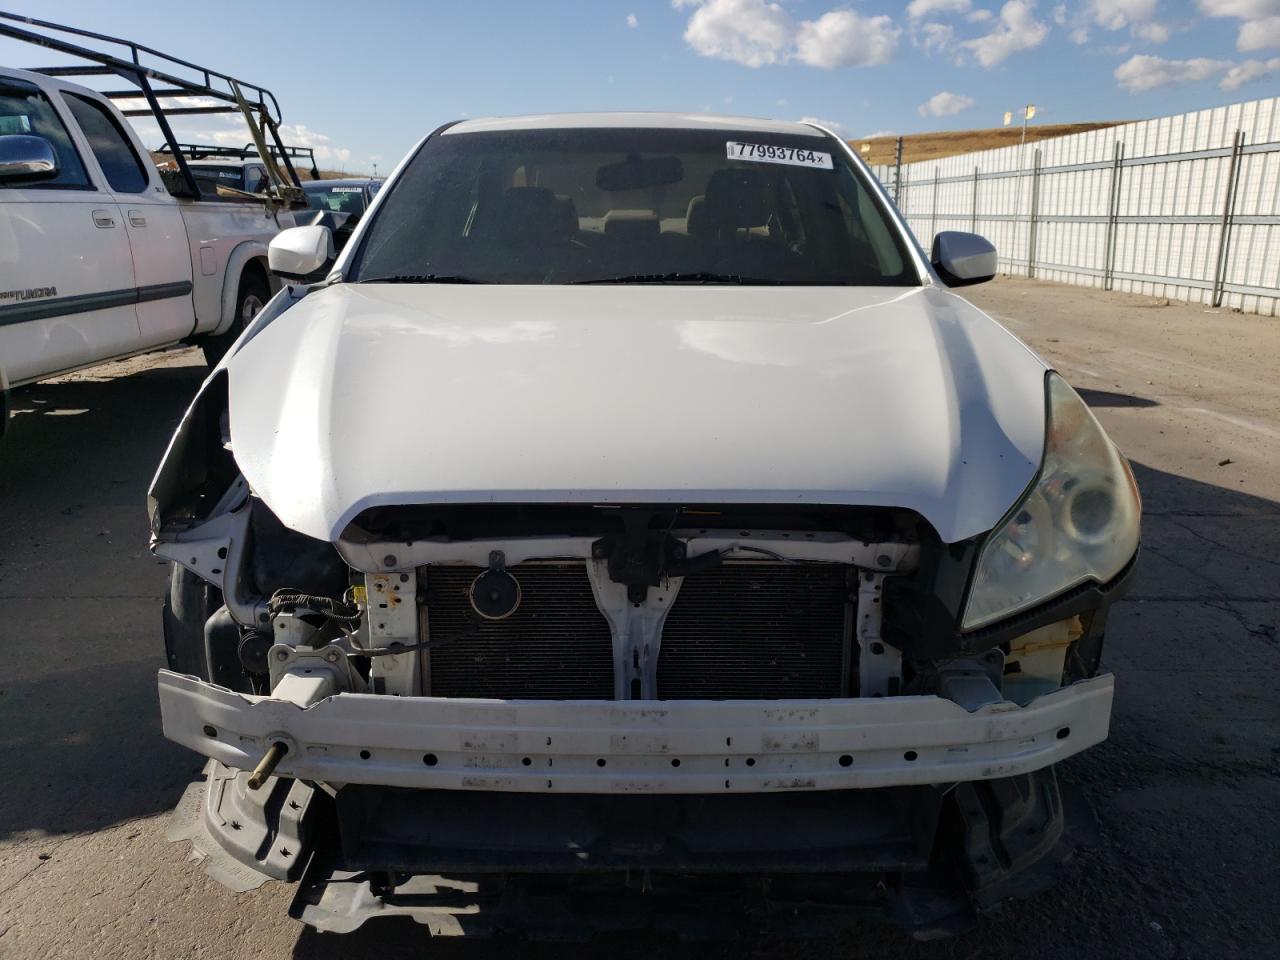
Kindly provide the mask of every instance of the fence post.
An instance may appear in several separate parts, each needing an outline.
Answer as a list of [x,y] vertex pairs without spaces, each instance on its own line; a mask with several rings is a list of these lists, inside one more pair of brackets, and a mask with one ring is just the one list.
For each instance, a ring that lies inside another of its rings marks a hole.
[[895,154],[894,198],[895,204],[900,204],[901,186],[901,173],[903,146],[903,137],[899,136],[896,141]]
[[931,241],[937,234],[938,194],[939,167],[935,166],[931,207]]
[[1028,278],[1035,278],[1035,264],[1039,191],[1039,183],[1041,163],[1041,149],[1036,149],[1034,154],[1029,215],[1029,228],[1027,262]]
[[1223,299],[1229,255],[1229,241],[1233,223],[1235,201],[1238,190],[1239,171],[1243,145],[1246,136],[1244,130],[1238,130],[1234,139],[1230,162],[1213,284],[1212,293],[1212,304],[1214,308],[1220,307]]
[[978,216],[978,196],[979,174],[979,168],[975,164],[973,179],[972,207],[971,218],[971,233],[977,233],[976,227]]
[[1104,249],[1104,289],[1110,291],[1112,287],[1115,253],[1115,239],[1117,228],[1121,174],[1124,149],[1123,142],[1117,141],[1114,146],[1112,172],[1109,191],[1107,220]]

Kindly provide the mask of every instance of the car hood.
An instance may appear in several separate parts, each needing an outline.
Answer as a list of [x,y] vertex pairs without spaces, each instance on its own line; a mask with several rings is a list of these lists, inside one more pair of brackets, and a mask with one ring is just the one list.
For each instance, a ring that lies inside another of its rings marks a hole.
[[374,505],[509,502],[828,504],[893,506],[915,510],[949,543],[990,530],[1031,482],[1040,462],[1044,436],[1044,363],[1003,328],[961,298],[939,288],[829,288],[660,285],[559,286],[335,285],[314,291],[264,327],[228,360],[231,445],[246,480],[286,526],[332,541],[359,512]]

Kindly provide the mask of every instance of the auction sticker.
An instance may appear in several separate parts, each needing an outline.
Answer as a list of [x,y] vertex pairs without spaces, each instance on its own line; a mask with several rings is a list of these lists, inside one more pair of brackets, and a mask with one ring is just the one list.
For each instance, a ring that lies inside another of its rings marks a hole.
[[831,154],[803,148],[727,141],[726,146],[726,157],[732,159],[810,167],[829,170],[834,169]]

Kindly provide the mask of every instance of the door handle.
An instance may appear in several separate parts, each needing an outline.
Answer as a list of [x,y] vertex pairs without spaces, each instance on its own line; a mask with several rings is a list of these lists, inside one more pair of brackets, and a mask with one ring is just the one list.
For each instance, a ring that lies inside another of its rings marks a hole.
[[138,210],[129,210],[128,215],[129,221],[132,226],[139,227],[146,227],[146,219],[142,212]]
[[114,228],[116,224],[115,218],[106,210],[99,209],[92,211],[92,218],[96,227],[103,229]]

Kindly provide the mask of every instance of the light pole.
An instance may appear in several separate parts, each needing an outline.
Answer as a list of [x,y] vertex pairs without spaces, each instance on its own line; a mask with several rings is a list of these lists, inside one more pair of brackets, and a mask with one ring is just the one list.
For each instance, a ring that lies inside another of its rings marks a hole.
[[[1021,206],[1021,183],[1025,166],[1025,148],[1028,123],[1036,114],[1036,105],[1027,103],[1023,110],[1023,120],[1020,144],[1018,174],[1016,180],[1016,188],[1015,215],[1019,213]],[[1005,111],[1004,116],[1004,126],[1010,126],[1012,121],[1012,111]]]

